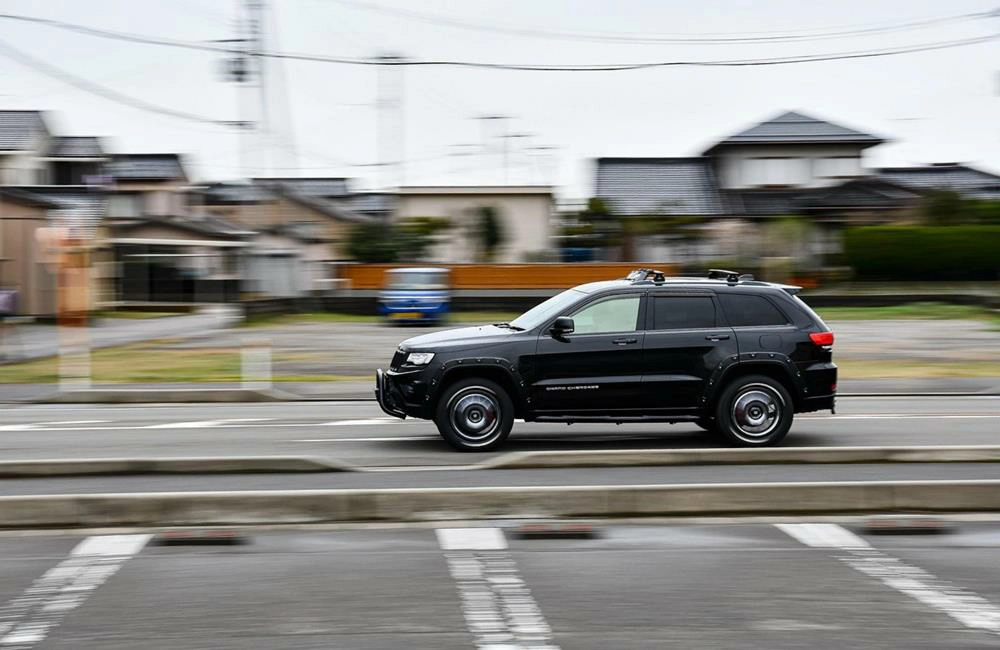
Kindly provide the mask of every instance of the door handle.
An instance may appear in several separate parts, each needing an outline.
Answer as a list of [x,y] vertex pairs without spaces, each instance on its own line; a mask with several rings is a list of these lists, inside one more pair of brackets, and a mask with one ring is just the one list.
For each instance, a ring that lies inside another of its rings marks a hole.
[[627,338],[618,338],[611,341],[615,344],[620,346],[625,345],[633,344],[637,343],[638,339],[634,337]]
[[711,341],[717,341],[726,340],[730,339],[730,334],[713,334],[705,336],[705,339]]

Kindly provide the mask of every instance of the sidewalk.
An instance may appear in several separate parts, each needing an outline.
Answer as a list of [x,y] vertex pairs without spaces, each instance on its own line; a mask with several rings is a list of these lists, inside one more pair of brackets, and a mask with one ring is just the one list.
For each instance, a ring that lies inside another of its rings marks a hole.
[[[89,329],[92,348],[104,348],[164,338],[189,338],[216,334],[240,321],[239,307],[225,305],[215,305],[191,314],[143,319],[130,319],[100,318]],[[10,326],[3,333],[4,338],[0,342],[0,362],[23,361],[54,356],[59,352],[59,329],[56,325],[23,324]]]
[[[846,380],[839,383],[838,391],[841,395],[862,394],[890,395],[895,394],[960,393],[967,394],[1000,395],[1000,377],[990,378],[889,379]],[[373,400],[374,381],[360,378],[356,381],[306,382],[279,382],[272,385],[275,390],[293,395],[302,400]],[[93,386],[104,390],[122,389],[132,391],[148,389],[151,393],[151,401],[155,401],[155,390],[190,390],[237,389],[241,387],[239,383],[156,383],[152,384],[102,384]],[[57,384],[0,384],[0,403],[12,403],[38,400],[54,394],[59,390]]]

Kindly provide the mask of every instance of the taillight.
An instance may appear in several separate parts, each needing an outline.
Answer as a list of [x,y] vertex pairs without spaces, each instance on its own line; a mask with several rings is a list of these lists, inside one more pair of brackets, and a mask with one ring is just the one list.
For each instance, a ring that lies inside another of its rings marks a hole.
[[818,332],[810,333],[810,338],[815,345],[822,346],[831,346],[834,342],[834,332]]

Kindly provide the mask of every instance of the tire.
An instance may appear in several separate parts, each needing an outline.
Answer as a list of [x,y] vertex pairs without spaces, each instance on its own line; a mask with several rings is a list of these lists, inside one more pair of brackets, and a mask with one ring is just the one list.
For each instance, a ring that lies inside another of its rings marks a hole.
[[435,423],[442,438],[456,450],[466,452],[484,452],[496,449],[506,440],[513,426],[514,406],[509,394],[498,384],[490,380],[472,377],[458,381],[444,389],[435,409]]
[[721,437],[732,446],[745,447],[764,447],[778,445],[784,438],[792,425],[794,405],[788,391],[777,381],[767,376],[752,375],[736,379],[724,388],[716,406],[716,420]]

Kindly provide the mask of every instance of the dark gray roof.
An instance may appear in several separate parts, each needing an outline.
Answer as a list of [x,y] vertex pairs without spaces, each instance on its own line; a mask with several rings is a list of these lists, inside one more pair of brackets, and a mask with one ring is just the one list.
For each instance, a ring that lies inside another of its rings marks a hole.
[[203,196],[206,205],[252,204],[272,200],[275,196],[273,192],[258,184],[237,183],[217,183],[206,186],[200,190]]
[[109,227],[118,232],[125,231],[151,224],[156,224],[171,227],[198,234],[231,239],[242,239],[254,235],[256,232],[239,226],[235,226],[223,220],[212,217],[178,216],[164,216],[145,215],[138,217],[116,219],[108,222]]
[[753,216],[774,216],[791,215],[814,210],[897,209],[909,206],[921,196],[917,192],[877,178],[849,180],[831,187],[803,189],[753,190],[731,191],[725,193],[733,212]]
[[377,192],[353,194],[347,200],[345,204],[355,211],[366,214],[380,216],[392,212],[395,208],[397,198],[394,194]]
[[105,158],[106,156],[99,137],[87,136],[61,136],[51,138],[48,151],[46,155],[51,158]]
[[712,146],[705,154],[722,145],[766,144],[792,143],[797,144],[826,143],[859,143],[870,146],[884,142],[882,138],[796,112],[787,112],[776,117],[758,124],[750,128],[728,137]]
[[118,154],[113,156],[112,162],[108,164],[107,171],[116,180],[134,181],[155,180],[188,180],[179,154],[174,153],[156,154],[144,154]]
[[0,198],[17,204],[48,209],[57,209],[63,206],[59,203],[44,195],[32,190],[18,187],[0,187]]
[[48,130],[40,111],[28,110],[0,110],[0,150],[13,151],[28,149],[34,145],[38,137],[48,135]]
[[306,194],[299,192],[294,183],[289,183],[282,179],[254,179],[253,184],[241,183],[219,183],[208,186],[201,190],[207,205],[251,204],[274,201],[281,197],[312,209],[335,219],[360,222],[370,220],[369,216],[327,197]]
[[625,216],[654,215],[718,215],[726,212],[710,160],[702,157],[687,158],[598,158],[596,195],[605,201],[614,214]]
[[957,192],[963,196],[969,198],[1000,199],[1000,176],[957,163],[943,163],[926,166],[885,168],[876,170],[879,177],[887,181],[912,189],[922,191],[934,189],[949,190]]
[[279,184],[294,191],[299,194],[304,196],[328,198],[343,198],[349,195],[348,179],[341,177],[266,177],[252,179],[252,183],[267,185]]

